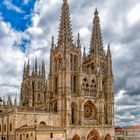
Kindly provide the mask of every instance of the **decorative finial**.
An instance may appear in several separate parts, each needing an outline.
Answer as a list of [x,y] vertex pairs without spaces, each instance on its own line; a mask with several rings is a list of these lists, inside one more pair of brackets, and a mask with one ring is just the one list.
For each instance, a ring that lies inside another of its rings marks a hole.
[[64,4],[65,3],[69,0],[63,0]]
[[98,15],[98,11],[96,7],[94,14],[96,17]]

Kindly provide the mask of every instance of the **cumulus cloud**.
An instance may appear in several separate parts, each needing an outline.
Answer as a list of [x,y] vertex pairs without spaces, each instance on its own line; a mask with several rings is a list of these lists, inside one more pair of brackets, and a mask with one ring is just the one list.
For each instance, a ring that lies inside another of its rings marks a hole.
[[21,51],[18,47],[14,45],[16,41],[18,44],[21,40],[21,33],[16,31],[12,29],[9,23],[5,23],[4,21],[0,20],[0,43],[1,41],[0,48],[0,82],[1,96],[4,95],[5,95],[19,91],[20,79],[19,74],[21,74],[22,68],[23,63],[25,54],[21,52]]
[[[140,32],[139,33],[140,26],[140,18],[138,12],[139,7],[140,3],[136,0],[126,0],[122,1],[114,0],[112,3],[112,0],[101,0],[97,1],[89,0],[77,0],[77,4],[75,4],[75,0],[69,0],[71,13],[72,24],[74,40],[76,40],[77,34],[79,31],[81,35],[81,43],[83,48],[85,45],[88,51],[92,27],[93,18],[94,14],[94,10],[96,7],[98,8],[100,17],[104,43],[104,47],[106,48],[107,44],[111,42],[111,47],[113,63],[113,69],[115,77],[115,98],[116,125],[122,125],[129,124],[140,123],[140,90],[139,86],[140,82],[140,61],[139,49],[140,39],[139,40]],[[11,28],[10,24],[6,23],[0,17],[0,24],[3,28],[0,28],[0,40],[1,44],[0,51],[0,86],[2,94],[7,94],[7,92],[15,91],[20,89],[20,84],[22,76],[22,70],[24,61],[29,57],[33,61],[34,57],[39,57],[41,59],[45,58],[48,74],[49,60],[49,53],[51,37],[53,34],[55,38],[55,42],[57,42],[58,31],[60,16],[60,12],[62,1],[60,0],[37,0],[34,7],[31,19],[32,19],[32,25],[27,28],[24,32],[20,32],[16,31]],[[27,45],[24,53],[18,46],[22,43],[22,39],[29,40],[29,42]],[[24,0],[25,4],[29,1],[28,0]]]
[[5,5],[7,9],[16,11],[18,13],[23,13],[24,11],[15,5],[13,4],[11,0],[4,0],[3,4]]

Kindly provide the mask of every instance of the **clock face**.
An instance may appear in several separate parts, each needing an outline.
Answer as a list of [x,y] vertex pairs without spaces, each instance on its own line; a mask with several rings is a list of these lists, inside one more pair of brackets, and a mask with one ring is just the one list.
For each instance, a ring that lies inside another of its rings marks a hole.
[[86,119],[87,117],[87,119],[91,117],[93,113],[93,110],[91,105],[90,104],[86,104],[84,107],[84,115]]

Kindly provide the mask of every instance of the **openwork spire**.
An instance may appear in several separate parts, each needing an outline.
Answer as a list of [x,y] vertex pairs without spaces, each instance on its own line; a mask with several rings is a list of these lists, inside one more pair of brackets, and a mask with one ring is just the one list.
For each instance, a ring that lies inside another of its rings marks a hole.
[[96,7],[94,14],[93,25],[91,40],[90,49],[90,54],[93,53],[97,53],[98,51],[98,54],[104,54],[103,46],[102,35],[100,25],[100,20],[98,15],[98,11]]
[[70,14],[69,6],[67,0],[63,0],[63,3],[61,11],[60,24],[58,38],[58,46],[62,46],[64,42],[65,43],[73,43],[72,31],[72,27],[71,23]]

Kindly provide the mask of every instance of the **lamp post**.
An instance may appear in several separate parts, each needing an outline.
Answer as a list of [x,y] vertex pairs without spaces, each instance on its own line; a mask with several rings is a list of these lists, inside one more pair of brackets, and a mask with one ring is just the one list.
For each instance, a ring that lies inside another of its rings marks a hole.
[[36,129],[37,120],[35,118],[35,140],[37,140]]

